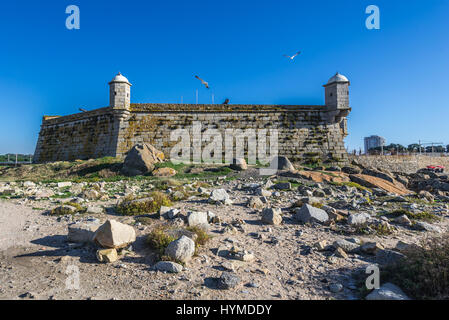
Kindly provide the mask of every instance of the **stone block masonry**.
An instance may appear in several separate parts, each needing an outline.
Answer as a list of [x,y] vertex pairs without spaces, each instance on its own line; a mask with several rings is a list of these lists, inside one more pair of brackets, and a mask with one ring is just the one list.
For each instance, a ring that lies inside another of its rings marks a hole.
[[[350,110],[347,97],[340,96],[348,94],[349,81],[345,78],[331,78],[325,87],[330,96],[326,98],[326,105],[305,106],[297,105],[240,105],[146,104],[129,103],[130,84],[126,78],[118,74],[110,83],[111,88],[110,92],[111,106],[77,114],[59,117],[44,117],[42,123],[34,157],[36,163],[55,161],[96,158],[108,156],[123,157],[136,143],[149,143],[164,152],[165,156],[169,159],[171,148],[179,142],[170,140],[171,131],[178,129],[188,129],[193,140],[192,126],[194,122],[200,122],[203,133],[207,129],[218,129],[224,138],[226,129],[244,130],[274,129],[278,130],[278,154],[286,156],[294,161],[313,163],[346,163],[348,159],[343,140],[347,134],[346,117]],[[202,147],[209,143],[203,142]],[[126,93],[125,99],[122,92]]]

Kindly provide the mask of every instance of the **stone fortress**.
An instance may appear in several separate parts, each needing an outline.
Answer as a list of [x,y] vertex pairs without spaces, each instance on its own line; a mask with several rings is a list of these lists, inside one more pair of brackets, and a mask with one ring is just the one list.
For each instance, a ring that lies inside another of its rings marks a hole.
[[160,150],[169,158],[171,149],[179,141],[170,141],[170,133],[176,129],[187,129],[192,131],[192,123],[200,122],[203,131],[209,128],[218,129],[223,135],[226,129],[244,130],[276,129],[278,133],[278,154],[303,163],[341,163],[349,161],[344,145],[344,139],[347,135],[347,117],[351,109],[349,105],[349,80],[338,72],[325,85],[325,105],[255,105],[211,104],[185,104],[131,103],[131,83],[120,72],[109,84],[110,106],[103,108],[65,116],[44,116],[34,156],[34,163],[97,158],[108,156],[115,157],[123,157],[135,144],[148,143]]

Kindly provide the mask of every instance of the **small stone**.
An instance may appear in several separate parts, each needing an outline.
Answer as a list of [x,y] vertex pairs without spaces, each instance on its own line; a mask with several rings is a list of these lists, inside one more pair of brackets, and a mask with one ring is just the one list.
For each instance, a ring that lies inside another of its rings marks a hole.
[[183,266],[177,263],[169,261],[160,261],[154,265],[153,268],[155,270],[170,273],[178,273],[182,271],[183,270]]
[[114,262],[118,260],[118,257],[116,249],[104,249],[102,250],[98,250],[96,253],[96,254],[98,261],[103,262],[110,263]]
[[240,282],[241,281],[239,277],[234,274],[230,272],[223,272],[219,279],[218,278],[218,283],[217,285],[219,289],[227,290],[230,289],[235,288]]
[[336,249],[334,253],[337,256],[344,259],[348,259],[348,255],[346,253],[343,249],[339,247],[339,248]]
[[300,221],[304,223],[312,222],[316,222],[323,223],[328,221],[329,219],[328,214],[323,210],[312,206],[308,204],[304,204],[301,208],[296,210],[295,218]]

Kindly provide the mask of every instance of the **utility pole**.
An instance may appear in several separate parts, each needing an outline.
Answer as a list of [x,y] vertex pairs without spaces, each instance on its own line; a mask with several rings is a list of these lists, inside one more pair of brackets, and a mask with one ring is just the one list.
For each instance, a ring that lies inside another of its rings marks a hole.
[[196,91],[196,104],[198,104],[198,88]]
[[15,166],[17,166],[18,160],[18,154],[16,154]]
[[183,96],[181,96],[181,104],[183,104]]
[[214,94],[212,92],[212,104],[214,104]]

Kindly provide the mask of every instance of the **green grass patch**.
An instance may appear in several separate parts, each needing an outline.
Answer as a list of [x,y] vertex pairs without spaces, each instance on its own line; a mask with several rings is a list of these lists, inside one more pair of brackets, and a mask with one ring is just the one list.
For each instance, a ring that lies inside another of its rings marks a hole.
[[428,221],[429,222],[440,220],[441,219],[437,216],[428,212],[424,211],[414,213],[404,209],[399,209],[390,213],[390,215],[394,217],[398,217],[405,214],[409,219],[414,220]]
[[159,227],[155,229],[151,231],[151,232],[147,237],[147,242],[150,246],[152,249],[156,250],[160,258],[164,257],[165,250],[170,243],[175,240],[177,240],[173,237],[168,235],[165,231],[166,231],[166,227]]

